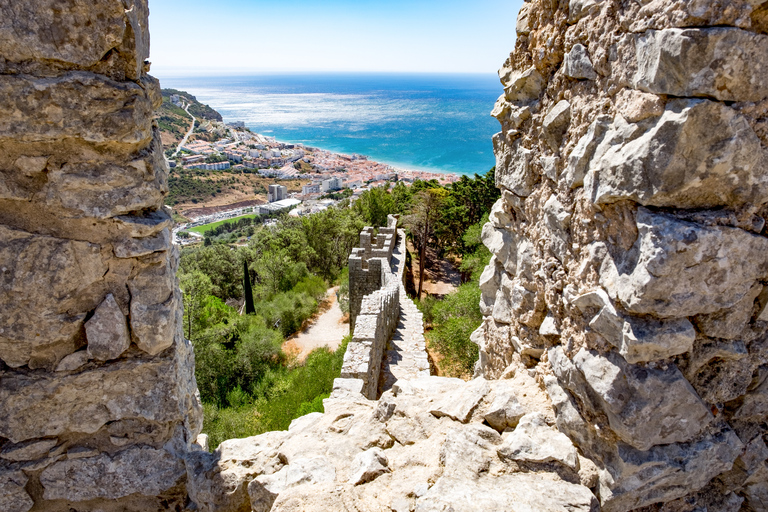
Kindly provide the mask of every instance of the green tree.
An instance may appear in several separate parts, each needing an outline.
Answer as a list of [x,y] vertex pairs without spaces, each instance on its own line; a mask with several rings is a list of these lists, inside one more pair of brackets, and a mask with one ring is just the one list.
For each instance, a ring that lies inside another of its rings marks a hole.
[[205,303],[205,299],[211,294],[213,286],[209,277],[197,269],[189,273],[183,273],[179,275],[180,283],[180,287],[183,293],[184,310],[184,314],[187,330],[186,337],[191,340],[195,331],[192,327],[197,327],[196,319],[198,319]]
[[364,192],[354,204],[354,208],[368,225],[376,227],[381,226],[385,226],[387,221],[387,215],[391,214],[395,212],[395,204],[391,195],[385,187],[376,187]]
[[422,297],[423,284],[427,262],[427,248],[431,244],[435,229],[441,214],[441,209],[446,200],[448,193],[444,188],[432,188],[419,191],[414,197],[414,204],[410,214],[404,218],[404,224],[408,227],[413,243],[419,254],[419,276],[418,299]]

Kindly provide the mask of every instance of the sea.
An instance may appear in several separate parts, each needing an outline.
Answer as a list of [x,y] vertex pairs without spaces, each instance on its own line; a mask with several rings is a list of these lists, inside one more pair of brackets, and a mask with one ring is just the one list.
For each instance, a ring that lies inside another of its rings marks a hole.
[[297,143],[345,154],[363,154],[374,160],[404,169],[467,174],[485,174],[495,163],[492,146],[492,135],[499,131],[499,123],[489,115],[496,99],[503,91],[496,74],[265,74],[254,76],[234,76],[160,77],[162,87],[185,90],[221,113],[225,122],[242,121],[251,130],[284,142]]

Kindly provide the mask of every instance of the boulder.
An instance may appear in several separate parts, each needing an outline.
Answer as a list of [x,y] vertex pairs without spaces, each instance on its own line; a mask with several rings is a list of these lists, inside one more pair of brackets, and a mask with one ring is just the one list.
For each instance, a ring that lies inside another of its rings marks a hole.
[[505,96],[507,100],[513,103],[527,103],[536,100],[539,96],[545,85],[544,77],[533,66],[522,71],[515,71],[509,68],[503,68],[499,71],[499,75],[505,90]]
[[473,380],[468,384],[459,388],[456,393],[447,394],[430,407],[430,412],[435,416],[439,418],[445,416],[462,423],[468,422],[473,412],[488,393],[490,389],[487,381],[481,377]]
[[503,386],[498,381],[494,387],[495,393],[493,401],[484,414],[483,418],[491,427],[500,432],[504,432],[508,428],[513,428],[517,426],[521,418],[526,414],[526,410],[519,402],[513,389],[509,386]]
[[637,65],[637,70],[632,79],[633,86],[647,92],[682,97],[698,96],[715,98],[720,101],[761,101],[768,96],[768,36],[734,28],[713,27],[705,28],[650,30],[634,37]]
[[659,318],[679,318],[712,313],[732,307],[741,301],[750,291],[756,282],[768,276],[768,240],[737,228],[721,226],[705,226],[681,220],[671,215],[653,213],[644,208],[639,208],[637,215],[638,238],[631,250],[614,259],[611,255],[606,256],[600,269],[600,281],[611,296],[619,300],[626,310],[635,314],[651,314]]

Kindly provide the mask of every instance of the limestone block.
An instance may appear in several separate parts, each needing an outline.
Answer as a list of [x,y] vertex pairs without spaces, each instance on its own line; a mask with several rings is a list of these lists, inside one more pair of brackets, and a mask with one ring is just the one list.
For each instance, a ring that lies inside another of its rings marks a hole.
[[183,421],[189,406],[185,402],[194,391],[181,388],[177,376],[179,361],[159,358],[148,361],[140,359],[124,359],[90,370],[74,374],[22,373],[6,372],[0,376],[0,408],[5,412],[0,418],[0,435],[17,443],[22,441],[72,432],[93,434],[108,422],[131,418],[141,418],[160,423]]
[[0,452],[0,458],[11,461],[20,462],[33,461],[47,456],[52,449],[59,443],[57,439],[44,439],[37,441],[32,441],[15,444],[7,444]]
[[552,250],[555,257],[561,262],[565,262],[568,257],[570,245],[569,240],[569,228],[572,215],[558,199],[554,193],[545,203],[543,209],[544,222],[551,236],[550,238]]
[[707,96],[722,101],[760,101],[768,96],[768,36],[757,34],[736,28],[713,27],[713,28],[650,30],[635,37],[637,70],[632,80],[634,86],[643,91],[682,97]]
[[126,215],[115,217],[113,221],[119,230],[127,236],[138,238],[143,238],[152,236],[167,228],[173,227],[173,221],[169,212],[166,208],[163,208],[137,215]]
[[547,114],[543,120],[542,125],[544,137],[550,148],[554,152],[558,151],[562,143],[563,137],[569,125],[571,116],[571,108],[570,103],[566,100],[560,100]]
[[611,119],[607,116],[599,116],[589,127],[586,134],[580,138],[576,145],[568,157],[567,164],[564,174],[564,179],[566,183],[571,189],[579,187],[583,185],[584,179],[589,169],[589,163],[595,152],[598,146],[609,129]]
[[114,246],[115,254],[118,258],[132,258],[146,256],[156,252],[161,252],[170,250],[172,243],[171,230],[167,228],[155,235],[143,238],[133,238],[125,239]]
[[606,340],[617,348],[626,361],[632,364],[663,359],[688,352],[693,346],[696,336],[696,332],[691,322],[687,319],[660,320],[648,317],[625,316],[617,313],[612,304],[607,303],[590,322],[590,328],[602,335]]
[[531,67],[522,71],[516,71],[510,68],[503,68],[499,70],[499,75],[505,90],[505,96],[507,100],[513,103],[527,103],[537,99],[545,85],[544,79],[540,73],[535,68]]
[[34,503],[24,488],[28,481],[28,477],[21,471],[17,470],[2,470],[0,473],[0,509],[7,512],[27,512],[33,507]]
[[151,355],[156,355],[168,348],[173,344],[177,318],[177,310],[180,306],[177,296],[173,295],[166,302],[157,304],[145,304],[136,299],[132,299],[131,304],[130,322],[134,341],[138,348]]
[[457,476],[472,479],[488,471],[497,449],[503,440],[498,432],[482,424],[473,423],[463,427],[453,427],[447,433],[445,441],[440,450],[440,464],[444,467],[443,476]]
[[638,238],[631,250],[615,261],[610,255],[606,257],[600,269],[600,281],[611,296],[617,298],[629,312],[637,314],[652,314],[660,318],[678,318],[711,313],[732,307],[744,298],[756,282],[768,274],[768,240],[737,228],[718,226],[707,227],[684,221],[668,215],[652,213],[641,207],[637,214]]
[[575,24],[581,19],[589,14],[594,7],[601,4],[603,0],[573,0],[569,2],[568,24]]
[[249,494],[253,493],[254,503],[259,507],[253,510],[269,510],[270,500],[269,490],[257,482],[252,487],[248,484],[260,475],[269,475],[277,473],[285,464],[279,460],[277,450],[286,436],[286,432],[270,432],[259,436],[243,439],[234,439],[225,441],[212,453],[199,451],[189,454],[186,461],[187,475],[187,490],[191,499],[201,512],[233,512],[248,510]]
[[494,304],[497,292],[499,288],[501,279],[500,276],[501,272],[497,263],[496,256],[493,256],[487,267],[484,270],[479,281],[479,287],[481,291],[481,301],[480,306],[484,315],[490,315]]
[[0,6],[0,16],[6,21],[0,29],[0,52],[6,60],[14,62],[37,61],[54,61],[65,65],[89,68],[97,66],[113,49],[118,48],[124,70],[130,79],[137,79],[140,75],[144,60],[149,56],[149,37],[147,19],[148,11],[145,1],[136,1],[130,8],[121,0],[100,1],[96,10],[92,1],[78,0],[70,2],[64,10],[56,0],[37,0],[33,3],[21,4],[9,1]]
[[617,96],[617,108],[619,113],[630,123],[635,123],[649,118],[661,116],[664,112],[665,102],[657,95],[646,93],[632,89],[623,89]]
[[726,105],[704,100],[675,100],[669,102],[662,116],[650,122],[643,132],[619,144],[614,144],[601,156],[592,160],[588,188],[592,196],[592,200],[600,204],[623,199],[629,199],[644,205],[686,208],[709,207],[740,204],[753,201],[761,203],[768,192],[768,171],[759,165],[763,152],[760,142],[745,118]]
[[496,185],[514,193],[519,196],[526,197],[532,193],[537,177],[531,169],[531,162],[533,151],[522,146],[521,139],[516,139],[510,144],[505,141],[502,134],[496,134],[493,139],[494,147],[494,152],[496,156]]
[[563,73],[570,78],[579,79],[595,80],[598,76],[594,69],[587,50],[582,44],[575,44],[572,48],[566,55],[563,62]]
[[489,215],[489,221],[493,226],[494,228],[501,229],[509,229],[512,223],[513,219],[512,215],[506,209],[506,205],[504,200],[501,197],[493,206]]
[[45,469],[40,477],[40,482],[43,487],[43,497],[48,500],[64,499],[73,502],[78,502],[96,499],[116,499],[135,494],[147,496],[157,496],[179,484],[185,475],[185,467],[183,461],[163,449],[134,446],[114,455],[102,454],[97,456],[57,462]]
[[606,471],[601,472],[599,487],[602,509],[607,512],[618,512],[640,508],[656,503],[670,501],[682,497],[703,487],[715,476],[729,469],[744,447],[734,432],[727,428],[721,428],[704,434],[691,442],[657,446],[645,451],[640,451],[621,443],[616,447],[615,456]]
[[449,510],[461,511],[482,510],[503,510],[518,511],[531,510],[551,512],[592,512],[597,506],[596,499],[588,488],[560,480],[542,478],[532,473],[515,473],[492,478],[469,479],[443,476],[429,490],[425,496],[417,500],[415,512],[439,512]]
[[523,35],[529,35],[532,29],[531,3],[524,3],[519,11],[516,23],[516,32],[518,36]]
[[517,426],[521,418],[526,414],[526,410],[519,402],[512,386],[504,386],[501,381],[497,381],[494,386],[495,392],[494,400],[483,416],[484,420],[493,428],[500,432],[508,428],[513,428]]
[[482,378],[472,380],[468,385],[460,387],[457,393],[451,394],[447,394],[435,403],[431,405],[430,412],[435,416],[439,418],[445,416],[462,423],[468,422],[473,412],[488,393],[490,389],[487,381]]
[[572,442],[566,435],[547,425],[544,417],[539,411],[524,415],[520,420],[518,425],[512,433],[504,435],[504,441],[498,450],[499,456],[506,459],[536,463],[558,462],[578,472],[579,467],[578,454]]
[[54,365],[63,357],[75,351],[75,338],[82,328],[85,315],[98,305],[99,298],[92,297],[93,291],[100,289],[107,268],[98,245],[37,235],[0,226],[0,266],[2,289],[0,296],[0,358],[10,367],[20,367],[32,363],[34,367]]
[[728,339],[733,339],[738,338],[751,319],[756,299],[763,289],[763,285],[755,284],[743,298],[730,308],[706,315],[699,315],[693,318],[698,331],[707,336],[715,338]]
[[700,434],[712,419],[712,414],[677,368],[671,365],[664,369],[645,368],[628,364],[624,359],[615,354],[601,355],[597,352],[581,349],[574,359],[574,363],[583,375],[592,392],[598,397],[601,407],[608,417],[611,428],[624,441],[639,450],[648,450],[653,446],[688,441]]
[[387,456],[381,448],[375,447],[358,454],[352,462],[350,473],[349,482],[355,485],[365,484],[374,480],[379,476],[390,471]]
[[85,324],[86,337],[88,341],[88,354],[91,358],[103,361],[116,359],[130,347],[130,337],[126,319],[119,307],[112,294],[108,294],[102,303],[97,307],[93,316]]
[[513,275],[517,272],[517,248],[516,240],[511,231],[504,229],[496,228],[490,223],[486,223],[483,227],[481,237],[483,243],[495,257],[495,261],[502,266],[507,272]]
[[63,358],[55,368],[55,372],[68,371],[74,371],[85,365],[90,360],[87,350],[80,350]]
[[157,209],[162,203],[164,196],[168,193],[167,166],[163,157],[159,131],[154,129],[153,139],[150,146],[134,155],[131,160],[125,163],[116,163],[95,159],[82,162],[67,162],[59,168],[49,169],[47,185],[42,192],[51,206],[56,205],[66,210],[67,215],[74,217],[81,216],[104,218]]
[[151,96],[139,85],[132,82],[116,82],[99,75],[81,72],[73,72],[54,78],[34,78],[22,75],[0,75],[0,139],[11,139],[30,142],[51,142],[71,138],[78,138],[88,142],[99,144],[114,143],[129,145],[139,149],[147,146],[152,138],[152,120],[153,106]]

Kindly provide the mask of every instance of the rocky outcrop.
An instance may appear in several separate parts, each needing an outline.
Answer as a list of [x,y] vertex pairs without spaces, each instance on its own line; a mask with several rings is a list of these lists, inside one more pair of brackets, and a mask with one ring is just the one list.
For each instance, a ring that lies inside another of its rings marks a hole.
[[181,333],[179,292],[175,274],[179,255],[170,240],[171,217],[162,205],[167,189],[167,170],[152,113],[161,100],[158,82],[148,75],[148,8],[145,0],[101,0],[97,2],[38,0],[0,5],[3,24],[0,34],[0,370],[0,510],[95,511],[181,509],[187,503],[185,459],[201,427],[201,409],[196,393],[193,350]]
[[565,434],[575,446],[579,459],[595,467],[591,486],[604,511],[655,510],[726,510],[765,511],[768,492],[766,382],[768,358],[768,305],[767,157],[766,117],[768,113],[766,7],[759,0],[726,2],[579,0],[556,3],[534,0],[525,3],[518,18],[516,48],[499,72],[504,91],[492,112],[503,128],[494,138],[497,184],[503,193],[483,231],[483,240],[494,256],[480,281],[485,322],[473,336],[481,351],[476,375],[491,379],[527,370],[545,387],[554,407],[557,431],[528,433],[539,421],[525,415],[505,444],[504,454],[519,454],[535,460],[567,456],[556,436]]
[[[569,438],[555,430],[553,410],[542,388],[524,371],[505,380],[489,381],[479,378],[469,382],[439,377],[421,377],[414,380],[399,380],[376,401],[366,400],[360,393],[342,391],[343,381],[331,397],[324,401],[325,414],[315,413],[294,420],[288,431],[269,433],[248,439],[225,441],[212,453],[198,452],[190,456],[190,496],[201,511],[231,512],[245,510],[261,512],[352,510],[407,512],[495,510],[565,512],[598,510],[597,499],[583,482],[590,482],[593,466],[582,467],[575,448]],[[485,423],[486,418],[493,418],[493,429]]]

